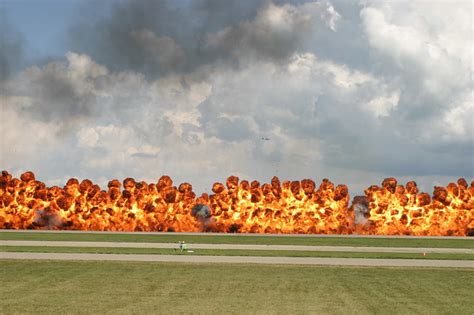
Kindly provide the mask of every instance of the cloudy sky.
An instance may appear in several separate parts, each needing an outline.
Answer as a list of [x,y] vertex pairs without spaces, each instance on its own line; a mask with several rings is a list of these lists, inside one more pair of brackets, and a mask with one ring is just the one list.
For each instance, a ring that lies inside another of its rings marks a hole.
[[310,1],[202,0],[160,1],[0,0],[0,167],[17,175],[32,169],[43,182],[62,185],[68,177],[89,178],[103,185],[110,179],[132,177],[138,180],[156,181],[163,174],[169,175],[177,182],[190,181],[197,192],[209,191],[211,184],[233,174],[245,179],[269,181],[274,174],[283,179],[312,178],[318,183],[324,178],[349,185],[352,194],[358,194],[371,184],[379,184],[385,177],[394,176],[404,183],[414,178],[422,189],[431,192],[434,185],[446,184],[460,177],[472,180],[474,176],[473,33],[473,5],[471,1]]

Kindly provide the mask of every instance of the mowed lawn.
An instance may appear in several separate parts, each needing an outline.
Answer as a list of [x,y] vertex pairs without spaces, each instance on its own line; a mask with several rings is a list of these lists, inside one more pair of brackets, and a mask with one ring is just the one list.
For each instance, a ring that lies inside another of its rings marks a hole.
[[413,313],[428,314],[471,314],[474,307],[474,294],[472,289],[474,274],[473,270],[418,268],[370,268],[297,266],[169,264],[161,263],[46,261],[30,261],[0,260],[0,313],[110,313],[197,313],[246,313],[263,312],[289,314],[302,313],[322,313],[351,314],[377,313],[384,314],[396,313],[401,314]]

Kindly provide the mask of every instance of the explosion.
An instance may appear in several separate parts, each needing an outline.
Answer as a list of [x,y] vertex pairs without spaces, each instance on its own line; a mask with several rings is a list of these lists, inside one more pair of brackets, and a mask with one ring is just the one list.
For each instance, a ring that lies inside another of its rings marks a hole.
[[405,186],[397,185],[397,181],[393,178],[387,178],[382,182],[382,187],[372,186],[365,190],[369,203],[370,214],[369,218],[370,226],[366,231],[371,234],[390,235],[449,235],[460,236],[473,234],[474,230],[474,180],[469,187],[465,179],[461,178],[456,183],[451,183],[446,187],[435,187],[432,198],[428,193],[419,193],[416,183],[412,181],[408,182]]
[[122,182],[115,179],[108,183],[108,189],[104,190],[89,180],[70,179],[63,188],[56,186],[49,187],[37,180],[32,172],[23,173],[18,180],[4,170],[0,178],[0,229],[45,229],[68,230],[123,231],[160,231],[191,232],[208,231],[230,233],[364,234],[383,235],[448,235],[457,236],[472,235],[474,231],[474,180],[469,187],[464,178],[445,187],[435,187],[433,196],[419,192],[415,182],[409,182],[403,187],[393,178],[384,179],[382,186],[372,186],[365,190],[365,196],[354,198],[353,206],[349,206],[350,198],[346,185],[335,185],[325,178],[318,188],[313,180],[291,181],[281,181],[276,176],[268,183],[262,184],[257,181],[241,180],[233,175],[224,183],[214,183],[211,195],[205,193],[197,197],[189,183],[183,183],[175,187],[170,177],[164,175],[155,183],[138,182],[129,177]]

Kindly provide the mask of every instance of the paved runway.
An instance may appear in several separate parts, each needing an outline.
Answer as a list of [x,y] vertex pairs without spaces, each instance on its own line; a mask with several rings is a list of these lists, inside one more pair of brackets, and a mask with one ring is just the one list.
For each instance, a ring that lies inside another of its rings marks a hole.
[[242,256],[198,256],[176,255],[144,255],[122,254],[86,254],[64,253],[30,253],[8,252],[0,252],[0,259],[59,260],[103,261],[129,261],[154,262],[204,263],[265,264],[313,265],[354,266],[391,267],[433,267],[466,268],[474,268],[474,261],[444,260],[427,260],[405,259],[364,259],[342,258],[326,258],[304,257],[264,257]]
[[[363,247],[341,246],[313,246],[291,245],[263,245],[241,244],[187,244],[188,249],[216,249],[239,250],[275,250],[298,251],[314,251],[337,252],[373,252],[396,253],[446,253],[469,254],[474,254],[474,249],[456,248],[415,248],[393,247]],[[115,248],[176,248],[179,246],[175,243],[148,243],[116,242],[88,242],[66,241],[30,241],[0,240],[0,246],[24,246],[57,247],[92,247]]]

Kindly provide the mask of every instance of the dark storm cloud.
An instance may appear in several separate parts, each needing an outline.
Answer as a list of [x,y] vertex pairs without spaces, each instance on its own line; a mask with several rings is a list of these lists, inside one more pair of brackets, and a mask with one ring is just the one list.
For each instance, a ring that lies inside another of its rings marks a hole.
[[12,74],[21,64],[23,56],[23,52],[24,40],[22,36],[10,23],[5,11],[0,8],[0,87],[5,80],[9,79]]
[[70,128],[72,123],[97,115],[99,108],[97,104],[98,97],[95,92],[96,88],[100,86],[100,81],[107,70],[91,61],[89,57],[68,53],[66,61],[56,61],[41,67],[32,67],[20,73],[15,79],[5,83],[5,90],[12,95],[21,95],[24,99],[28,97],[28,101],[23,101],[12,105],[16,110],[20,110],[22,114],[33,118],[38,121],[60,125],[66,129]]
[[[65,62],[56,60],[42,66],[39,71],[29,71],[24,74],[21,86],[10,85],[9,90],[30,97],[32,102],[24,111],[41,121],[68,122],[89,118],[98,113],[98,97],[93,90],[103,90],[102,85],[112,84],[113,78],[102,78],[86,73],[85,78],[79,73],[102,64],[113,71],[131,71],[142,74],[151,80],[169,73],[187,73],[204,64],[217,65],[220,72],[228,65],[235,65],[247,56],[268,61],[282,61],[298,50],[304,39],[312,36],[314,25],[325,11],[325,6],[318,3],[300,4],[296,6],[275,4],[270,1],[227,1],[205,0],[185,2],[140,0],[134,1],[127,0],[116,2],[108,2],[102,5],[110,5],[109,15],[93,21],[93,10],[98,10],[95,2],[86,3],[80,10],[82,16],[87,16],[86,20],[77,22],[70,30],[71,49],[75,53],[67,55]],[[6,72],[15,63],[10,59],[19,56],[20,42],[14,38],[15,32],[9,31],[4,33],[6,49],[2,49],[2,72]],[[123,109],[121,104],[134,103],[134,99],[126,101],[127,95],[115,99],[114,109]],[[229,137],[222,135],[227,140],[240,140],[249,135],[239,131],[236,136]],[[221,125],[216,122],[215,127],[219,130]],[[239,124],[232,124],[237,131]]]
[[92,109],[92,97],[85,95],[78,95],[74,89],[73,83],[56,76],[54,73],[45,73],[32,82],[30,93],[34,96],[33,100],[34,104],[28,112],[37,116],[42,120],[47,121],[60,121],[64,119],[91,115]]
[[183,73],[191,71],[202,65],[214,64],[218,61],[229,66],[238,66],[241,56],[249,54],[262,60],[278,61],[288,57],[297,50],[307,46],[305,42],[315,34],[315,25],[323,20],[332,23],[330,5],[325,2],[285,1],[251,0],[207,0],[185,1],[125,0],[111,3],[109,14],[104,18],[91,23],[90,12],[96,7],[94,2],[90,7],[84,6],[82,16],[88,16],[82,21],[78,21],[70,28],[69,41],[73,51],[90,55],[94,60],[113,70],[134,70],[145,74],[150,78],[155,78],[171,72]]
[[82,8],[83,15],[88,16],[85,20],[76,22],[68,33],[72,51],[88,54],[97,62],[106,66],[113,70],[132,70],[144,73],[150,77],[156,77],[170,71],[177,72],[189,71],[203,64],[214,62],[216,58],[225,57],[221,52],[209,49],[206,42],[209,34],[238,23],[243,20],[249,20],[253,19],[258,9],[263,5],[264,1],[247,0],[226,1],[204,0],[186,2],[143,0],[111,2],[110,14],[106,17],[91,23],[89,16],[95,7],[95,2]]

